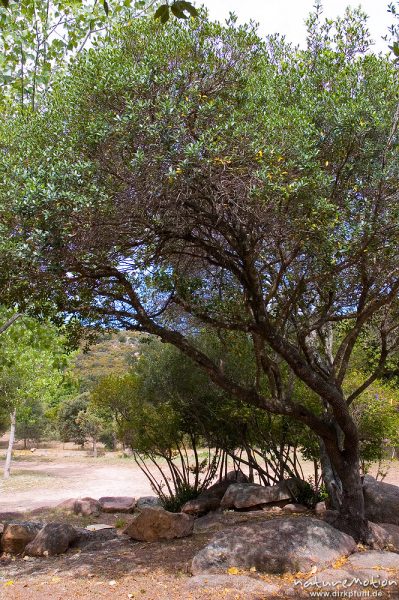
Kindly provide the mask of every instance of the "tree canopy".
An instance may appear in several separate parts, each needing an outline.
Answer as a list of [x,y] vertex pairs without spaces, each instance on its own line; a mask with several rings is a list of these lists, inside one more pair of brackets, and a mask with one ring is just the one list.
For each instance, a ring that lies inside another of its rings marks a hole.
[[[1,164],[2,225],[11,235],[12,270],[7,277],[12,289],[49,302],[87,322],[149,332],[174,345],[202,367],[216,384],[245,403],[304,422],[321,438],[343,486],[342,511],[364,536],[363,502],[359,474],[359,434],[349,406],[382,373],[386,357],[397,348],[399,273],[398,269],[397,130],[399,117],[396,68],[387,57],[372,55],[364,14],[349,10],[333,24],[314,15],[308,20],[308,48],[299,51],[277,37],[262,41],[251,26],[237,27],[232,19],[225,27],[207,20],[172,22],[163,27],[151,19],[140,19],[127,28],[117,27],[111,37],[84,53],[58,81],[42,110],[27,120],[20,116],[1,141],[8,159]],[[241,331],[251,342],[257,366],[256,378],[245,386],[188,335],[203,323],[219,331]],[[375,371],[347,394],[344,383],[359,336],[370,331],[379,344]],[[294,378],[306,385],[316,397],[317,406],[311,410],[301,400]]]

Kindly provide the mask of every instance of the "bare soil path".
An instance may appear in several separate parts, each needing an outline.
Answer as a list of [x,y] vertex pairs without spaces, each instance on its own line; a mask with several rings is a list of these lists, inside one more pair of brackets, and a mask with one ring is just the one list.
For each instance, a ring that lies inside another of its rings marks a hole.
[[103,496],[137,496],[153,495],[149,482],[131,458],[122,458],[116,453],[111,453],[96,459],[86,456],[84,452],[76,451],[73,455],[57,450],[49,450],[43,451],[39,450],[33,454],[29,451],[17,451],[13,462],[10,480],[0,480],[0,512],[11,511],[26,511],[45,506],[53,507],[68,498],[89,496],[96,498]]
[[[0,473],[0,512],[11,511],[26,511],[45,506],[52,507],[69,498],[76,497],[127,496],[139,497],[154,494],[147,479],[131,457],[123,457],[121,452],[106,453],[96,459],[89,456],[89,452],[78,450],[71,445],[64,447],[59,445],[49,448],[38,449],[33,453],[29,450],[15,450],[10,480],[3,480]],[[389,464],[385,481],[399,486],[399,462],[396,460]],[[303,463],[305,478],[312,474],[311,465]],[[0,470],[4,463],[4,454],[0,451]],[[376,473],[376,467],[370,470],[371,475]]]

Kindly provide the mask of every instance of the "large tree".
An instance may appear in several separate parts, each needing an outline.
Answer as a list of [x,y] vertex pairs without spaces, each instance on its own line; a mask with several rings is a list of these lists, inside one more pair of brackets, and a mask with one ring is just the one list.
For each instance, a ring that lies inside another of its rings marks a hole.
[[[334,23],[321,23],[317,14],[310,18],[307,49],[300,51],[275,38],[263,43],[252,28],[210,23],[205,19],[162,26],[147,18],[113,33],[112,40],[83,55],[57,84],[46,109],[28,122],[16,122],[3,144],[12,160],[2,161],[1,202],[13,209],[4,213],[2,223],[10,233],[17,269],[8,273],[9,290],[54,303],[84,321],[149,332],[178,347],[205,370],[216,384],[248,404],[301,421],[318,435],[336,480],[342,520],[359,540],[368,538],[359,466],[359,437],[350,405],[382,371],[386,357],[397,345],[399,272],[397,178],[397,73],[390,59],[372,54],[364,17],[357,11],[348,12]],[[190,333],[204,323],[221,334],[231,330],[243,332],[251,341],[258,365],[253,384],[245,386],[194,342]],[[380,343],[376,371],[349,393],[345,392],[346,375],[359,337],[369,328]],[[317,400],[314,411],[304,406],[296,379],[303,381]]]

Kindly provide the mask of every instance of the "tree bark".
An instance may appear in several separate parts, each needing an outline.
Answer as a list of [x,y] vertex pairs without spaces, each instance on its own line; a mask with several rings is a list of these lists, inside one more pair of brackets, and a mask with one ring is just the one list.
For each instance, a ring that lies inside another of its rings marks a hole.
[[16,420],[16,408],[10,415],[11,420],[9,442],[6,457],[4,471],[4,478],[9,478],[10,474],[12,455],[15,436]]
[[339,450],[338,443],[335,448],[331,443],[326,444],[326,449],[333,468],[342,484],[342,494],[340,502],[339,512],[333,524],[339,529],[352,536],[356,542],[360,542],[367,543],[370,538],[370,531],[367,520],[365,516],[365,510],[362,481],[360,473],[359,454],[359,446],[355,439],[350,449]]
[[4,324],[0,326],[0,334],[6,331],[16,320],[22,316],[22,314],[21,313],[17,313],[7,320]]
[[330,459],[326,451],[325,444],[321,438],[319,442],[321,468],[323,481],[329,496],[330,508],[339,511],[342,503],[342,484],[333,467]]

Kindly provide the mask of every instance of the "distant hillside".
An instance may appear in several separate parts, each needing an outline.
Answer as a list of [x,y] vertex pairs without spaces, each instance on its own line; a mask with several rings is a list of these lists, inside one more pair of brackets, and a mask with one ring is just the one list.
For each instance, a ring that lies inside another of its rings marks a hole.
[[135,361],[139,354],[140,339],[144,337],[142,334],[134,332],[118,332],[116,333],[108,333],[101,335],[95,343],[91,345],[89,350],[85,351],[82,347],[77,356],[73,368],[74,375],[81,381],[82,389],[89,389],[101,378],[112,373],[125,373]]

